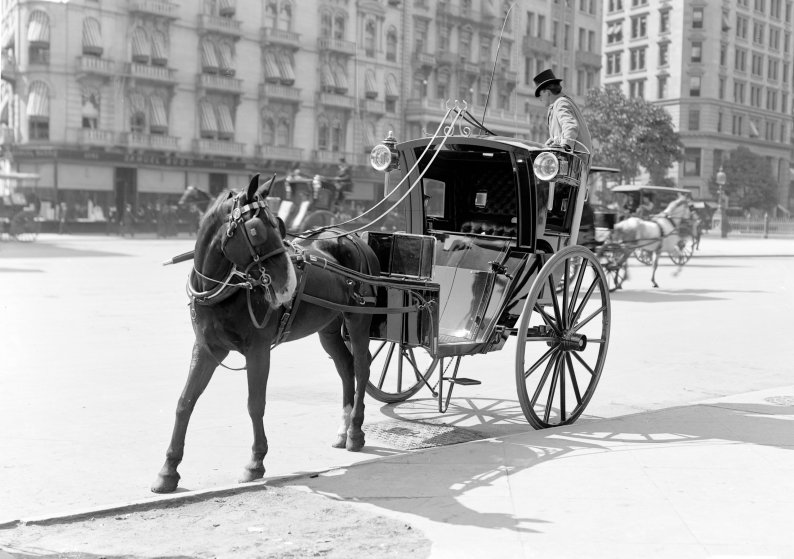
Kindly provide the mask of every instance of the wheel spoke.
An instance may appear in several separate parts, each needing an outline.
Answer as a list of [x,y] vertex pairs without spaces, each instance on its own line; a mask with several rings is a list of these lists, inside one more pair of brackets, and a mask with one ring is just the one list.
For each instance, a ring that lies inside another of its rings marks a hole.
[[382,390],[384,384],[386,375],[388,371],[393,355],[395,344],[391,344],[387,353],[387,355],[383,366],[381,375],[377,387]]
[[555,347],[553,358],[549,360],[544,371],[542,376],[530,401],[531,406],[534,407],[536,404],[541,391],[547,379],[552,366],[556,364],[557,351]]
[[405,357],[404,349],[401,346],[398,354],[397,369],[397,392],[402,392],[402,387],[403,365],[403,361]]
[[547,279],[550,292],[549,291],[549,295],[551,299],[555,317],[558,325],[562,328],[565,328],[564,324],[562,320],[561,314],[555,288],[553,274],[549,274]]
[[593,377],[595,375],[595,371],[575,352],[571,353]]
[[371,362],[375,360],[375,358],[379,355],[382,350],[387,344],[388,343],[384,341],[382,342],[381,342],[374,354],[372,354],[371,358]]
[[602,306],[595,311],[585,319],[577,324],[572,330],[572,332],[576,332],[588,323],[599,314],[606,310],[606,306]]
[[565,357],[571,380],[572,387],[577,401],[577,407],[581,404],[582,400],[580,390],[577,382],[573,365],[571,358],[569,353],[565,353]]
[[583,261],[580,267],[571,297],[570,306],[566,311],[569,320],[568,324],[573,324],[572,316],[573,314],[576,302],[586,270],[588,265],[588,261],[586,259],[582,259]]
[[567,328],[568,322],[567,324],[568,292],[568,287],[570,268],[570,259],[566,259],[564,262],[563,285],[562,318],[561,326],[563,329]]
[[558,368],[560,372],[559,377],[560,401],[560,411],[561,423],[565,422],[566,401],[565,394],[565,357],[567,357],[567,352],[560,356]]
[[596,276],[585,294],[582,301],[574,315],[572,319],[572,323],[576,323],[581,313],[588,302],[591,296],[594,291],[599,279],[599,276]]
[[561,356],[559,353],[555,358],[554,371],[549,389],[543,419],[544,423],[548,423],[553,402],[554,394],[556,390],[559,374]]
[[544,362],[557,350],[557,346],[553,346],[540,357],[535,363],[532,367],[524,372],[524,379],[527,379],[532,372],[533,372]]
[[534,310],[540,314],[543,319],[545,324],[553,329],[558,336],[560,333],[559,323],[556,323],[548,314],[543,307],[535,303]]

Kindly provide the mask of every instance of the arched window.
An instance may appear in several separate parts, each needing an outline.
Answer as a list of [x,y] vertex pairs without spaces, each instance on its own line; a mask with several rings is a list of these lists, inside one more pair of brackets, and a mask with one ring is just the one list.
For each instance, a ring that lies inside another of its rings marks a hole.
[[31,13],[28,25],[28,31],[27,35],[29,50],[29,62],[32,64],[49,64],[50,44],[50,30],[49,17],[46,12],[40,10],[36,10]]
[[167,66],[168,56],[166,38],[165,34],[160,31],[156,31],[152,33],[151,50],[151,59],[152,65],[163,66]]
[[275,145],[275,128],[273,119],[271,115],[265,112],[262,117],[262,145],[267,146],[271,146]]
[[318,128],[318,134],[317,143],[319,151],[327,151],[329,144],[329,127],[327,121],[324,117],[321,117],[319,121]]
[[273,29],[277,27],[278,15],[278,5],[276,0],[268,0],[265,7],[265,26],[270,29]]
[[83,128],[94,129],[98,129],[100,102],[100,96],[98,91],[93,89],[85,88],[82,92],[82,105],[81,109],[82,125]]
[[99,21],[94,18],[86,18],[83,20],[82,37],[82,51],[84,55],[95,56],[100,57],[103,51],[101,35],[101,29]]
[[331,151],[337,152],[341,151],[343,144],[343,140],[342,125],[338,120],[333,122],[331,129],[330,147]]
[[29,89],[26,111],[29,127],[29,140],[45,139],[49,139],[49,88],[46,83],[39,81],[35,81],[30,84]]
[[132,36],[132,61],[138,63],[144,64],[148,63],[150,55],[150,44],[148,36],[144,28],[139,26],[134,29]]
[[290,124],[287,119],[282,117],[279,122],[276,132],[276,136],[275,145],[278,146],[285,147],[290,145]]
[[139,92],[132,92],[129,97],[130,131],[134,133],[146,133],[146,100],[143,94]]
[[320,18],[320,37],[324,38],[328,38],[332,37],[332,31],[333,27],[331,14],[326,11],[322,11]]
[[365,56],[370,57],[375,57],[376,47],[376,25],[374,20],[368,19],[365,24],[364,35],[364,44]]
[[388,61],[397,62],[397,52],[398,38],[397,31],[393,26],[387,31],[386,46],[386,58]]
[[344,14],[339,13],[334,17],[333,34],[333,38],[340,40],[344,40],[345,36],[346,20]]
[[282,6],[279,21],[279,28],[288,31],[292,29],[293,5],[289,2],[285,2]]

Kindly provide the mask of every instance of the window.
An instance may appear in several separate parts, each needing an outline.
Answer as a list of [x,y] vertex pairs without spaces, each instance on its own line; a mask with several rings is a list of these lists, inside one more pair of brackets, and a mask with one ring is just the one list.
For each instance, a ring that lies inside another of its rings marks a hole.
[[734,115],[732,121],[732,135],[742,135],[743,127],[743,117],[740,115]]
[[765,0],[754,0],[754,7],[755,11],[762,12],[766,11],[765,10]]
[[582,96],[585,94],[585,71],[581,69],[577,70],[577,74],[576,87],[577,95]]
[[701,76],[690,76],[689,81],[689,92],[690,96],[695,97],[699,97],[701,93],[701,80],[702,82]]
[[736,23],[736,34],[737,38],[747,39],[748,35],[749,19],[737,14]]
[[720,61],[719,63],[721,67],[726,67],[727,65],[728,49],[728,45],[724,43],[720,45]]
[[621,73],[621,52],[615,52],[606,54],[606,75],[612,75]]
[[427,21],[423,20],[416,21],[414,37],[415,41],[414,44],[416,52],[421,53],[426,52],[425,48],[427,44],[428,26]]
[[558,46],[559,21],[553,21],[552,24],[552,32],[551,41],[554,47]]
[[763,55],[758,54],[756,53],[752,53],[751,73],[752,75],[760,77],[763,75]]
[[770,80],[777,81],[779,73],[778,71],[780,62],[778,60],[770,59],[768,63],[768,71],[767,76]]
[[658,62],[659,66],[667,66],[669,63],[669,43],[665,42],[659,44],[659,58]]
[[723,122],[723,113],[719,111],[718,115],[717,124],[717,132],[720,133],[722,132]]
[[762,90],[761,86],[751,84],[750,89],[750,104],[755,107],[761,107],[761,100]]
[[701,162],[701,148],[685,148],[684,176],[700,176]]
[[734,69],[742,72],[746,71],[746,65],[747,51],[741,48],[737,47],[735,51]]
[[665,99],[668,94],[668,76],[657,76],[657,99]]
[[689,113],[688,124],[688,130],[693,131],[698,131],[700,128],[700,111],[696,109],[690,109]]
[[367,20],[364,29],[364,55],[371,58],[375,57],[375,49],[376,25],[374,20]]
[[670,31],[670,10],[665,10],[660,12],[659,29],[660,33],[665,33]]
[[698,63],[702,62],[702,42],[693,42],[691,48],[691,62]]
[[743,82],[734,82],[734,103],[744,103],[744,99],[745,85]]
[[775,123],[771,121],[766,121],[765,126],[765,139],[768,141],[775,141]]
[[631,39],[643,38],[647,37],[647,15],[643,15],[639,16],[635,16],[631,18]]
[[623,38],[622,31],[622,21],[616,21],[607,24],[607,44],[613,44],[622,42]]
[[629,98],[644,98],[644,93],[645,79],[639,80],[629,80]]
[[777,91],[772,89],[767,89],[766,109],[768,110],[775,111],[777,107]]
[[539,38],[544,39],[545,37],[545,15],[538,15],[537,34],[535,35]]
[[645,52],[647,48],[643,47],[636,48],[630,49],[630,70],[634,71],[638,70],[642,70],[646,68],[645,59]]
[[526,36],[535,36],[535,15],[532,11],[527,11],[526,24]]
[[81,110],[82,128],[93,129],[98,129],[100,102],[99,92],[91,90],[84,90],[82,93],[82,106]]
[[697,29],[702,29],[703,25],[704,9],[701,7],[697,7],[693,9],[693,13],[692,28]]
[[780,29],[775,27],[770,26],[769,33],[769,41],[768,43],[770,48],[774,50],[779,50],[780,44]]
[[450,51],[450,44],[451,26],[447,25],[440,25],[438,32],[439,33],[438,40],[438,47],[440,51]]
[[581,52],[587,50],[587,45],[586,40],[587,34],[587,30],[583,28],[579,28],[578,33],[578,48]]
[[782,93],[781,94],[781,99],[780,112],[784,114],[788,114],[788,94],[784,92]]
[[632,0],[631,5],[633,8],[636,7],[646,6],[648,4],[648,0]]
[[718,98],[724,101],[725,97],[726,78],[722,77],[720,77],[718,83]]
[[564,27],[563,44],[563,49],[567,51],[568,50],[570,50],[570,25],[565,23]]
[[346,20],[345,16],[341,14],[337,14],[334,19],[333,37],[338,40],[345,40]]
[[472,35],[473,35],[472,31],[470,27],[466,26],[459,31],[459,53],[461,57],[465,57],[467,59],[471,59],[472,52],[471,51]]
[[713,152],[713,161],[714,169],[717,170],[721,167],[724,161],[724,151],[721,149],[715,149]]
[[396,62],[397,58],[397,47],[398,41],[397,32],[395,28],[391,27],[387,33],[386,44],[386,57],[387,61]]
[[753,44],[764,45],[764,37],[765,27],[764,23],[758,22],[754,22],[753,27]]
[[608,7],[608,12],[611,12],[623,10],[623,0],[609,0]]

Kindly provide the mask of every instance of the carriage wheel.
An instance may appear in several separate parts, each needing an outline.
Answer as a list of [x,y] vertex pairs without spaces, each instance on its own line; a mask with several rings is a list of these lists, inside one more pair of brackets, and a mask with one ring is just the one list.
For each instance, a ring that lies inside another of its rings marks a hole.
[[371,364],[370,369],[370,380],[367,385],[366,390],[368,394],[379,401],[386,403],[394,403],[404,401],[418,392],[426,383],[435,369],[439,360],[422,347],[413,347],[391,342],[375,340],[370,343]]
[[31,216],[24,213],[19,213],[14,216],[11,221],[9,227],[9,234],[18,241],[25,242],[32,242],[36,240],[40,230],[40,224]]
[[331,212],[327,210],[318,210],[308,214],[301,224],[300,229],[302,231],[307,231],[311,229],[333,225],[336,221],[336,216]]
[[643,264],[648,265],[652,265],[653,261],[653,252],[648,250],[642,249],[636,249],[633,254],[636,259]]
[[[572,245],[555,254],[542,268],[535,279],[527,297],[517,335],[516,376],[517,389],[522,409],[529,423],[537,429],[573,423],[582,413],[592,397],[602,372],[609,342],[611,311],[607,279],[601,266],[591,251]],[[572,280],[569,271],[578,267],[578,272]],[[563,281],[563,288],[557,291],[556,284]]]
[[604,245],[597,251],[598,259],[606,275],[608,287],[610,292],[614,292],[622,287],[622,283],[627,279],[628,273],[628,267],[627,256],[624,250],[619,246]]
[[694,238],[690,235],[683,235],[669,254],[670,259],[676,264],[680,266],[686,264],[694,254]]

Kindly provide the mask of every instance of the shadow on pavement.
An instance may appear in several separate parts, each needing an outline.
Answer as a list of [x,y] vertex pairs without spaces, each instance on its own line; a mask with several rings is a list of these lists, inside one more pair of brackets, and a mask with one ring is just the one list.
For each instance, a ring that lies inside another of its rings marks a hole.
[[[560,462],[560,468],[566,459],[593,453],[612,453],[696,445],[705,448],[733,443],[766,446],[794,450],[794,431],[791,424],[794,406],[774,404],[699,404],[616,418],[588,424],[524,433],[500,439],[492,439],[434,449],[329,472],[313,478],[285,481],[284,485],[304,486],[315,492],[334,498],[368,503],[379,508],[423,517],[433,522],[521,532],[535,532],[545,520],[518,516],[511,512],[488,512],[512,507],[487,505],[489,500],[496,502],[510,499],[510,486],[521,480],[543,483],[528,471],[550,462]],[[550,470],[546,469],[536,475],[548,477]],[[466,503],[475,503],[477,508],[470,508]]]
[[649,287],[647,290],[623,289],[615,291],[611,295],[612,299],[619,301],[625,301],[645,303],[672,302],[691,302],[700,301],[702,302],[724,300],[730,299],[730,294],[741,293],[764,293],[764,291],[754,290],[730,290],[708,289],[686,289],[678,290]]
[[129,256],[128,254],[95,250],[67,248],[59,245],[44,241],[37,241],[28,243],[20,243],[16,242],[0,243],[0,259],[33,258],[63,258],[86,257],[96,257]]

